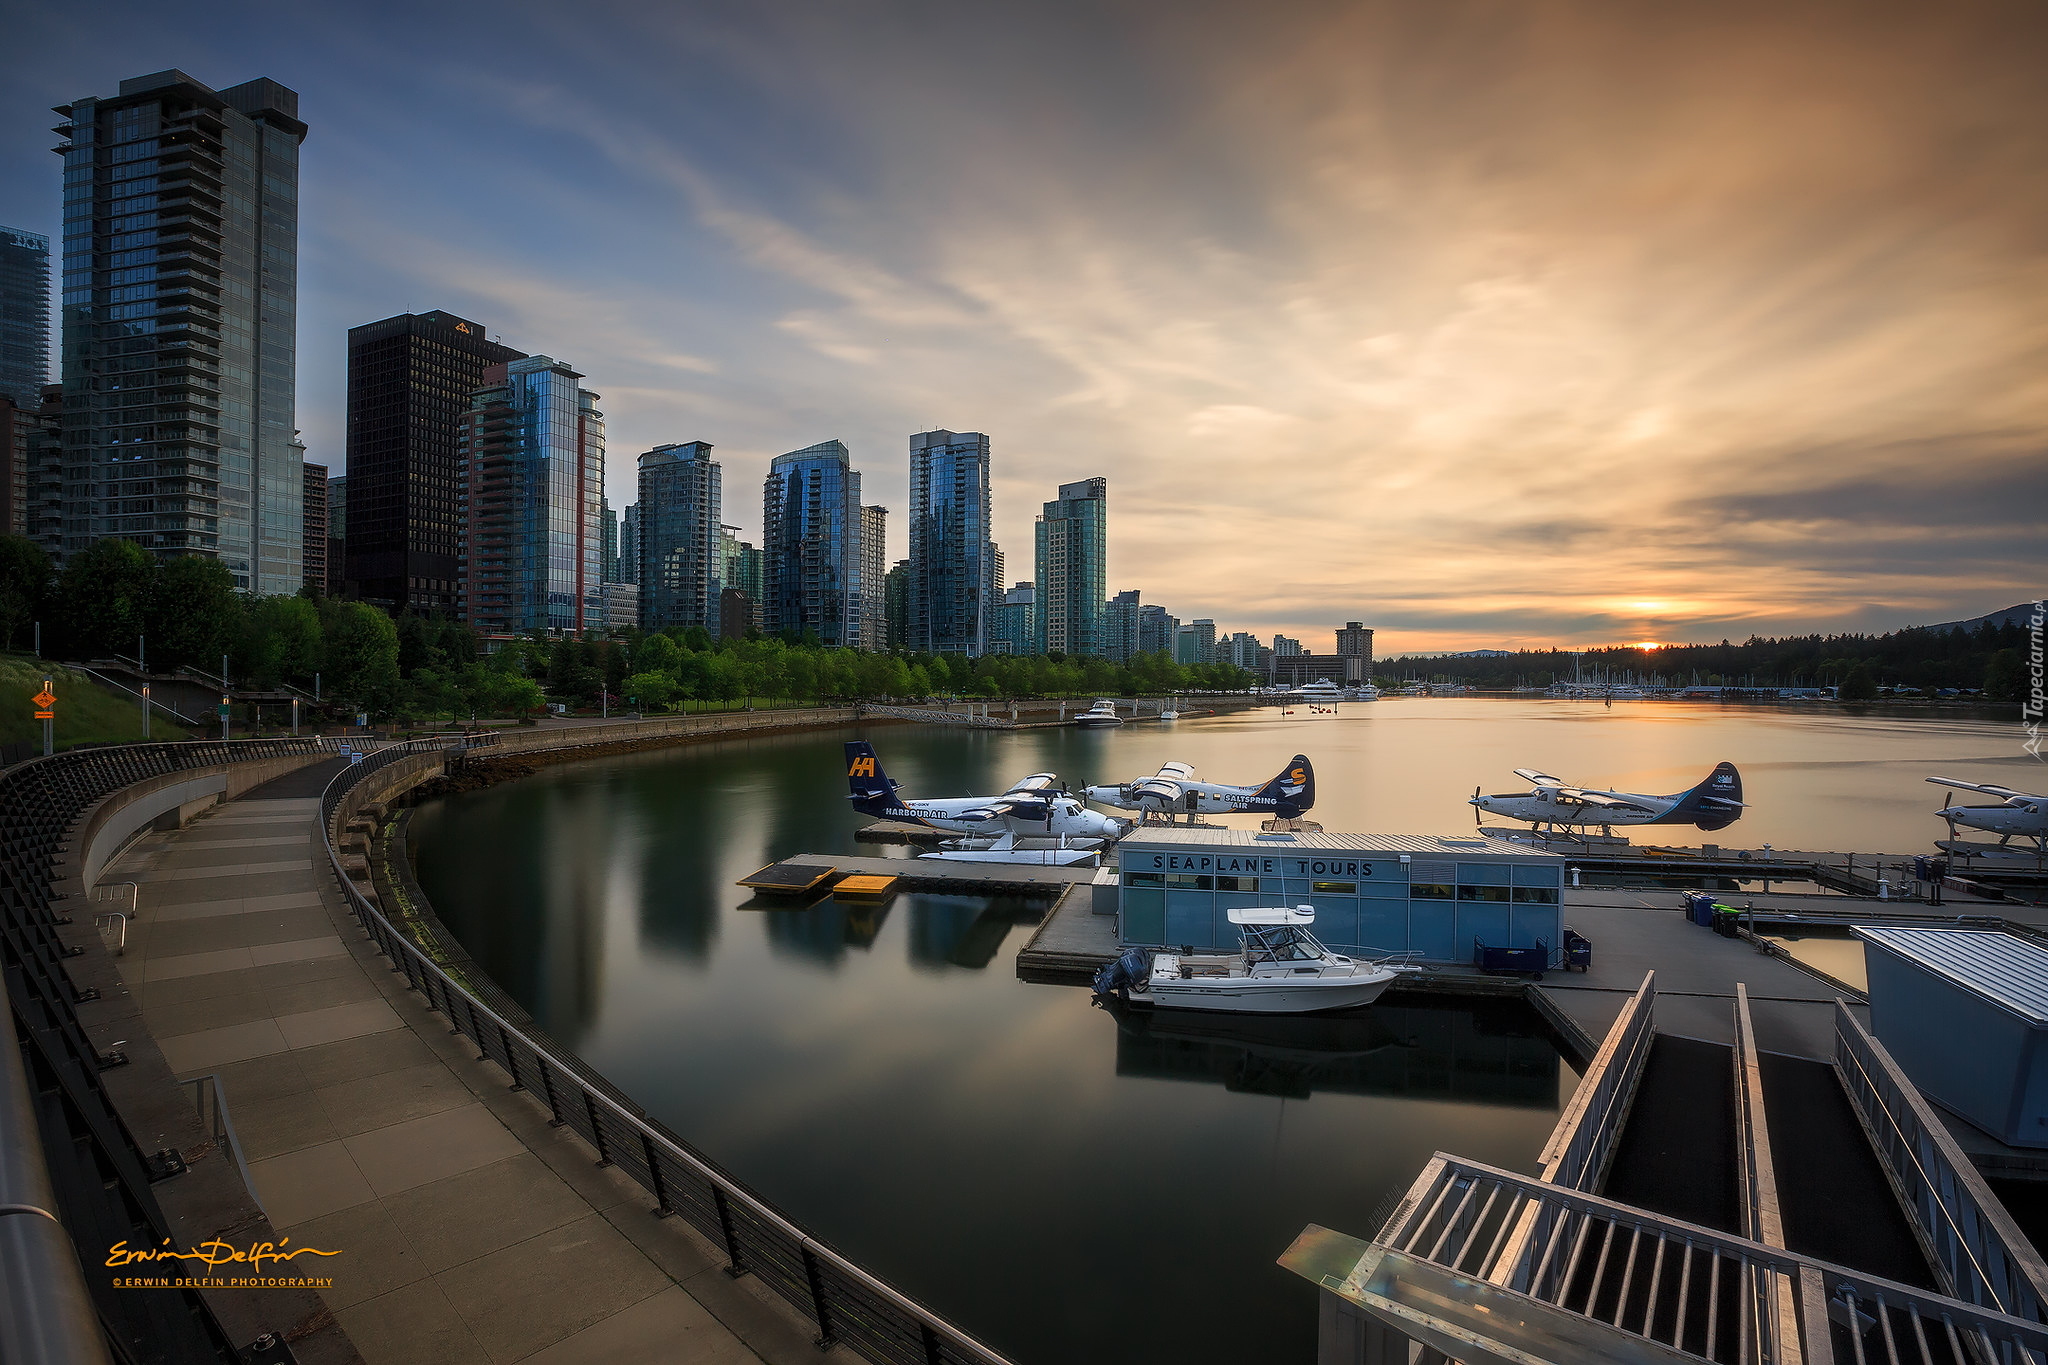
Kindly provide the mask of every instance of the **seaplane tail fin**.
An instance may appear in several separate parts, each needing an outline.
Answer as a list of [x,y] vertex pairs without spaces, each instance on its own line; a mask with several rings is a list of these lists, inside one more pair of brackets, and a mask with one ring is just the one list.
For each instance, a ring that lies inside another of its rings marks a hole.
[[893,801],[896,784],[887,777],[872,744],[866,741],[848,741],[844,745],[851,799],[856,810],[869,814],[883,814]]
[[1282,771],[1260,788],[1256,795],[1258,799],[1272,802],[1275,813],[1281,819],[1296,819],[1312,808],[1315,798],[1315,785],[1312,764],[1306,756],[1297,754]]
[[1661,823],[1692,823],[1702,830],[1712,831],[1724,828],[1738,820],[1744,808],[1742,783],[1738,770],[1731,762],[1720,762],[1705,781],[1684,794]]

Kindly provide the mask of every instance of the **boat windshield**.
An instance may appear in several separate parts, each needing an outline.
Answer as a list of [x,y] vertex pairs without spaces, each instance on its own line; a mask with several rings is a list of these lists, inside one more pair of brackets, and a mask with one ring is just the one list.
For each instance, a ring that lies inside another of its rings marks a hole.
[[1247,965],[1262,962],[1285,962],[1316,961],[1327,955],[1323,945],[1306,929],[1294,926],[1245,926],[1243,933],[1243,945]]

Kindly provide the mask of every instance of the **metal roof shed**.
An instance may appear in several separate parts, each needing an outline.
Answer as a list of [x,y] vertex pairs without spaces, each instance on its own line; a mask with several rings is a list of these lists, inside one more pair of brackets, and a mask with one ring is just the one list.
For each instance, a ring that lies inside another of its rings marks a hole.
[[1866,946],[1872,1031],[1927,1096],[2013,1147],[2048,1148],[2048,949],[2003,931],[1866,926],[1854,929]]

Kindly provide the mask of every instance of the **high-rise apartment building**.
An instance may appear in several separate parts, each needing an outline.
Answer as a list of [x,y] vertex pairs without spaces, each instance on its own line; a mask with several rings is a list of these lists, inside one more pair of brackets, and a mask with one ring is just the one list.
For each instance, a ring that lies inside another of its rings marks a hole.
[[1277,634],[1273,637],[1272,652],[1277,657],[1287,657],[1302,654],[1302,647],[1299,640]]
[[620,522],[618,557],[616,571],[618,581],[638,584],[639,509],[637,503],[622,510]]
[[620,581],[618,577],[618,514],[605,500],[601,505],[601,524],[602,546],[601,581],[607,583]]
[[302,473],[294,451],[298,147],[305,135],[296,92],[265,78],[219,92],[174,69],[122,82],[118,94],[61,105],[65,186],[62,316],[65,454],[62,547],[67,556],[105,537],[129,538],[162,557],[200,554],[221,560],[239,587],[262,594],[293,594],[300,586]]
[[1259,658],[1262,647],[1257,638],[1248,632],[1239,631],[1233,633],[1217,644],[1218,660],[1246,670],[1255,670],[1259,665]]
[[909,580],[908,647],[919,652],[979,655],[986,650],[996,587],[991,539],[990,442],[985,434],[932,430],[910,437]]
[[1139,608],[1139,651],[1145,653],[1165,653],[1170,657],[1174,654],[1180,622],[1158,605],[1146,604]]
[[19,410],[34,412],[40,407],[42,389],[49,381],[50,343],[50,243],[46,235],[0,226],[0,398],[11,398]]
[[327,595],[337,597],[345,596],[346,572],[346,546],[347,476],[339,476],[328,479],[326,495],[328,527],[327,558],[327,579],[324,590]]
[[1037,652],[1036,589],[1032,582],[1019,582],[1009,589],[995,609],[990,638],[990,653],[1027,654]]
[[1104,653],[1112,660],[1120,663],[1127,662],[1140,651],[1139,632],[1140,590],[1128,590],[1114,596],[1105,604],[1103,619]]
[[661,446],[640,455],[638,463],[638,496],[639,612],[641,628],[651,631],[700,627],[716,637],[721,631],[720,593],[723,585],[722,526],[722,470],[710,457],[711,443],[695,441]]
[[1362,622],[1352,621],[1335,632],[1336,642],[1336,652],[1340,657],[1361,659],[1363,663],[1357,677],[1361,680],[1371,675],[1371,663],[1373,655],[1373,630],[1363,627]]
[[887,507],[880,505],[864,505],[861,509],[861,647],[877,651],[887,649],[887,620],[884,587],[888,565],[886,554]]
[[831,440],[775,457],[763,486],[763,628],[770,633],[811,631],[825,645],[858,646],[862,621],[861,475],[851,468],[849,451],[839,440]]
[[738,592],[745,602],[745,618],[737,632],[721,630],[721,634],[743,634],[750,629],[762,629],[762,556],[759,547],[739,539],[737,526],[721,527],[721,554],[723,590],[721,596],[721,619],[740,620],[733,614],[738,608],[725,606],[725,593]]
[[1177,628],[1175,636],[1174,657],[1176,662],[1185,665],[1214,663],[1217,657],[1215,624],[1212,619],[1200,618]]
[[328,503],[328,466],[302,461],[302,567],[304,588],[318,596],[327,592],[328,566],[327,552],[330,535],[330,519]]
[[[604,426],[597,395],[580,387],[581,373],[545,355],[488,367],[459,429],[458,466],[465,492],[456,514],[464,532],[458,542],[457,613],[484,634],[516,634],[538,629],[575,633],[604,628],[605,610],[601,586],[601,512],[604,478]],[[350,516],[351,545],[358,534],[353,507]]]
[[463,487],[458,468],[459,433],[488,368],[521,359],[523,353],[488,340],[483,324],[438,311],[397,316],[349,329],[346,450],[351,504],[346,572],[360,597],[397,611],[453,611],[457,604]]
[[1035,526],[1038,652],[1086,655],[1108,655],[1103,624],[1106,584],[1106,479],[1098,477],[1058,486],[1058,499],[1045,503]]

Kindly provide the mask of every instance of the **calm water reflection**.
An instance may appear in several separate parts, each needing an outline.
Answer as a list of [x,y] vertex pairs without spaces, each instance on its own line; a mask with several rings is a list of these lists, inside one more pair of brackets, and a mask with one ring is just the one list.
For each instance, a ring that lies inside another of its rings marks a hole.
[[[823,902],[802,910],[761,908],[735,879],[792,854],[854,850],[836,733],[733,741],[551,769],[530,780],[423,808],[414,821],[421,884],[464,945],[534,1016],[656,1115],[828,1239],[1021,1361],[1313,1359],[1314,1293],[1271,1263],[1306,1221],[1369,1233],[1374,1212],[1437,1148],[1528,1169],[1574,1080],[1530,1018],[1514,1010],[1381,1007],[1358,1019],[1240,1023],[1118,1018],[1088,1007],[1083,991],[1015,981],[1011,958],[1045,908],[1031,902],[907,894],[878,909]],[[1795,847],[1923,848],[1931,834],[1921,768],[2008,781],[1999,726],[1823,721],[1781,714],[1447,701],[1383,702],[1331,720],[1255,715],[1160,727],[984,733],[880,726],[869,734],[910,795],[991,792],[1026,772],[1053,769],[1074,784],[1134,777],[1176,757],[1221,780],[1258,780],[1297,750],[1317,760],[1326,826],[1406,832],[1454,832],[1472,818],[1463,800],[1476,782],[1498,790],[1513,766],[1543,766],[1572,779],[1674,791],[1726,756],[1742,764],[1754,810],[1748,840]]]

